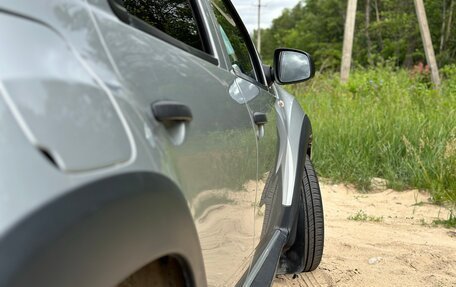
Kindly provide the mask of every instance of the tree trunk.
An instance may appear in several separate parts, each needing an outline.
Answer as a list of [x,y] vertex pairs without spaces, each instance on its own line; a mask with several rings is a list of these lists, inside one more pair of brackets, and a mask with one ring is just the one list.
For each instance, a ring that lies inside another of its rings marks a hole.
[[347,13],[345,24],[344,35],[343,48],[341,70],[341,82],[347,82],[349,76],[351,64],[354,33],[356,13],[357,0],[348,0]]
[[374,0],[376,15],[376,21],[379,22],[380,22],[380,18],[379,7],[379,0]]
[[447,42],[449,39],[451,31],[452,23],[452,19],[455,6],[455,1],[453,0],[451,0],[450,4],[450,8],[447,25],[445,38],[445,42]]
[[442,53],[445,43],[445,34],[446,16],[446,0],[442,0],[442,20],[441,31],[440,40],[439,53]]
[[[376,15],[376,20],[377,24],[379,24],[381,20],[380,18],[379,5],[379,1],[381,0],[374,0],[374,3]],[[382,34],[380,29],[378,29],[379,45],[380,50],[384,49],[383,48],[383,45]]]
[[371,6],[371,0],[366,0],[365,15],[365,32],[367,44],[368,62],[371,66],[372,64],[372,57],[371,48],[372,46],[369,33],[370,20]]

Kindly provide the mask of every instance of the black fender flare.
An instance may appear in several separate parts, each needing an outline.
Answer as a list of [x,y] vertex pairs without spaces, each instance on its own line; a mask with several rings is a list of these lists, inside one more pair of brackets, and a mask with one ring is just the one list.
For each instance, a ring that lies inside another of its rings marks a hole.
[[76,286],[115,286],[131,274],[145,265],[165,255],[172,255],[179,259],[184,270],[188,286],[206,286],[204,267],[198,236],[187,202],[178,187],[168,178],[160,174],[148,172],[131,172],[98,180],[75,189],[45,206],[23,220],[0,239],[0,287],[27,286],[65,287]]

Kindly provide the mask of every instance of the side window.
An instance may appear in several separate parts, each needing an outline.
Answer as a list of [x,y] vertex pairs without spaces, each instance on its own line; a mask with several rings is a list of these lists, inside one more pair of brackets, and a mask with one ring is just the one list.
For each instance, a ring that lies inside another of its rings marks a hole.
[[242,33],[236,25],[236,23],[228,9],[222,0],[211,0],[212,7],[218,23],[223,42],[224,42],[227,54],[228,54],[234,69],[239,71],[253,79],[256,79],[255,73],[249,51]]
[[119,4],[124,7],[129,14],[136,17],[174,38],[190,46],[203,51],[204,49],[201,37],[191,4],[189,0],[114,0]]

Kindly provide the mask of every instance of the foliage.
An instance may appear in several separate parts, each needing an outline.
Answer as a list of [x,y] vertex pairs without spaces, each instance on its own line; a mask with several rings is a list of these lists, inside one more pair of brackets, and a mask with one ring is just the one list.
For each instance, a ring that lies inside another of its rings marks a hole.
[[200,37],[196,23],[194,19],[191,7],[187,0],[164,0],[160,1],[142,0],[124,0],[123,4],[125,8],[129,13],[162,31],[176,38],[185,43],[198,49],[202,49]]
[[402,69],[395,69],[389,66],[366,69],[360,69],[353,72],[348,84],[341,84],[337,74],[320,74],[309,84],[301,84],[290,87],[291,92],[297,96],[312,121],[314,130],[313,161],[317,170],[321,176],[355,184],[359,187],[367,190],[370,186],[371,178],[378,177],[387,179],[390,187],[397,189],[414,188],[429,190],[435,202],[447,201],[456,203],[456,69],[452,66],[444,69],[446,77],[443,81],[441,90],[436,90],[421,74],[414,74]]
[[251,63],[248,51],[243,36],[240,32],[239,28],[235,25],[235,21],[231,17],[227,7],[221,0],[212,0],[212,5],[214,9],[214,13],[217,19],[222,36],[225,43],[230,60],[232,64],[236,64],[242,71],[244,73],[250,76],[252,76],[253,67]]
[[[413,1],[377,0],[358,1],[354,43],[353,50],[353,61],[355,65],[364,67],[373,64],[391,61],[397,66],[410,67],[425,60],[420,34]],[[347,1],[331,0],[308,0],[299,2],[294,8],[284,10],[281,16],[273,21],[271,28],[262,29],[262,56],[266,62],[271,63],[274,49],[283,46],[305,50],[313,55],[319,70],[338,70],[340,66],[346,7]],[[451,36],[456,32],[456,0],[427,0],[425,4],[431,34],[439,66],[456,63],[456,38]]]

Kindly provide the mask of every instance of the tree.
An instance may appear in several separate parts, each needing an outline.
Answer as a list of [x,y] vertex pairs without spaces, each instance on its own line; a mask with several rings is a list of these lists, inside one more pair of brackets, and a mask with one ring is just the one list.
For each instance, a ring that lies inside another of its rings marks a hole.
[[[420,40],[420,33],[413,1],[381,0],[364,0],[363,5],[357,5],[355,35],[353,45],[352,62],[353,66],[366,66],[387,61],[391,62],[398,66],[410,68],[417,64],[426,62],[423,46]],[[262,30],[261,53],[266,62],[271,62],[274,49],[279,46],[283,46],[305,50],[313,55],[318,70],[339,70],[341,61],[344,26],[347,1],[333,0],[307,0],[299,2],[294,8],[284,10],[281,16],[273,21],[271,28]],[[425,5],[431,37],[436,40],[433,44],[439,66],[456,63],[456,37],[450,37],[456,32],[456,24],[454,18],[456,7],[456,0],[425,0]],[[439,40],[443,37],[442,50]],[[444,14],[443,4],[446,8]]]
[[142,0],[124,0],[123,4],[125,8],[129,13],[177,39],[198,49],[202,49],[200,36],[198,30],[197,24],[194,18],[191,6],[188,0],[164,0],[160,1]]

